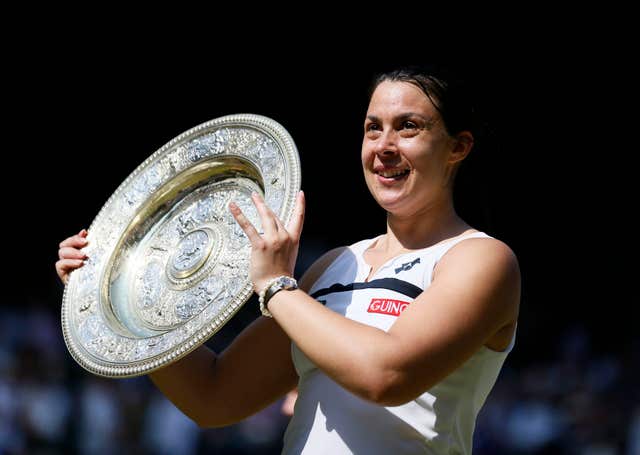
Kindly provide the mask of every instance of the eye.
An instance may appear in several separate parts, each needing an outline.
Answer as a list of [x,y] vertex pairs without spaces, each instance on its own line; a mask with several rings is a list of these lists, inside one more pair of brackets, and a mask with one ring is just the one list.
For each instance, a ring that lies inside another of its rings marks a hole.
[[376,123],[372,122],[365,126],[365,130],[366,132],[373,131],[378,131],[380,130],[380,126]]
[[365,125],[365,136],[371,139],[374,139],[380,136],[382,129],[381,125],[375,122],[371,122],[366,124]]
[[405,129],[415,129],[417,128],[417,124],[416,123],[412,121],[407,120],[402,122],[402,128]]

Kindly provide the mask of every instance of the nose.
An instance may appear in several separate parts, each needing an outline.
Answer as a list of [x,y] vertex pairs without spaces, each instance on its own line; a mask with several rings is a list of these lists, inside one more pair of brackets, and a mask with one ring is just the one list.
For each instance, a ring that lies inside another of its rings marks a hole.
[[374,150],[376,154],[386,156],[393,155],[398,153],[397,146],[397,141],[396,132],[391,128],[386,128],[377,139],[375,145]]

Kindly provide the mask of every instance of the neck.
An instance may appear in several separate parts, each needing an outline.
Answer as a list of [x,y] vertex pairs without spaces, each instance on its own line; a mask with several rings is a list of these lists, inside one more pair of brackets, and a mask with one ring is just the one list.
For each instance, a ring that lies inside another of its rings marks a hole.
[[400,215],[387,212],[387,233],[385,241],[381,247],[388,253],[396,253],[401,251],[419,249],[433,245],[443,240],[460,234],[471,227],[456,214],[451,198],[440,203],[427,207],[416,213],[409,215]]

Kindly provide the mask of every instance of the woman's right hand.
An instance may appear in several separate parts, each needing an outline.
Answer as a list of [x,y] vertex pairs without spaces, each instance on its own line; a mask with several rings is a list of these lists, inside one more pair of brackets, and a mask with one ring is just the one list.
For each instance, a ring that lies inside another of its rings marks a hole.
[[83,229],[77,234],[66,239],[59,244],[59,259],[55,264],[56,271],[62,282],[66,285],[68,281],[70,273],[84,264],[84,260],[88,258],[80,249],[86,246],[88,242],[86,238],[88,233],[86,229]]

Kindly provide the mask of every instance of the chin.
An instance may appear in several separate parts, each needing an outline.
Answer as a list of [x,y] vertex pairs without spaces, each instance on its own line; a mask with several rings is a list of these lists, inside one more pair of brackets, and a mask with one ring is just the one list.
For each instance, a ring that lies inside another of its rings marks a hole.
[[374,198],[379,206],[384,210],[389,213],[400,216],[405,215],[409,215],[415,212],[426,203],[428,196],[423,193],[419,194],[411,190],[395,192],[392,192],[388,191],[380,191],[373,193]]
[[404,198],[392,197],[375,197],[376,201],[380,207],[386,211],[391,213],[395,213],[401,210],[404,204]]

